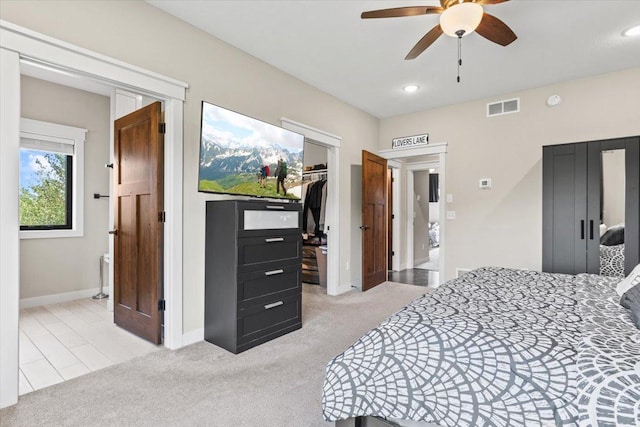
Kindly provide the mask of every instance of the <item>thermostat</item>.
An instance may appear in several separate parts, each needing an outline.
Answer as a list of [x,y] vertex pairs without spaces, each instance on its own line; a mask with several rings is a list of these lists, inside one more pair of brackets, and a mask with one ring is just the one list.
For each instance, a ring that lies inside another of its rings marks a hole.
[[482,189],[490,189],[492,185],[491,183],[491,179],[489,178],[484,178],[479,180],[479,188]]

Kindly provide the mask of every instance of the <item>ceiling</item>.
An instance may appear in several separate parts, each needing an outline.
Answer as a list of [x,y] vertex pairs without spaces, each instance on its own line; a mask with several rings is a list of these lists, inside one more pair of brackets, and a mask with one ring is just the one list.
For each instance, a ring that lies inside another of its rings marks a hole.
[[[457,40],[444,35],[415,60],[405,61],[404,57],[419,39],[439,22],[437,15],[361,20],[360,15],[363,11],[403,6],[437,6],[438,0],[416,1],[221,1],[147,0],[153,5],[290,74],[309,84],[377,117],[384,118],[487,97],[496,97],[516,91],[613,71],[640,66],[640,37],[621,37],[623,31],[640,23],[640,0],[515,0],[485,7],[485,11],[504,21],[519,37],[508,47],[499,46],[474,33],[462,38],[461,82],[457,84]],[[421,88],[413,94],[404,94],[402,87],[410,83],[418,84]]]

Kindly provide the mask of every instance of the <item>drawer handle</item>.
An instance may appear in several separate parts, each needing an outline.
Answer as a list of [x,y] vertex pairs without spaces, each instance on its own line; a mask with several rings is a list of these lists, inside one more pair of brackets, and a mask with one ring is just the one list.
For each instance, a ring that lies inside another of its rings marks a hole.
[[278,306],[283,305],[283,301],[279,301],[277,302],[265,305],[264,308],[267,310]]
[[266,244],[267,243],[278,242],[283,242],[285,239],[283,237],[279,237],[277,238],[269,238],[265,239]]
[[282,269],[277,269],[279,270],[275,270],[264,272],[265,276],[270,276],[284,273],[284,270]]
[[266,208],[267,209],[283,210],[286,208],[283,206],[267,205]]

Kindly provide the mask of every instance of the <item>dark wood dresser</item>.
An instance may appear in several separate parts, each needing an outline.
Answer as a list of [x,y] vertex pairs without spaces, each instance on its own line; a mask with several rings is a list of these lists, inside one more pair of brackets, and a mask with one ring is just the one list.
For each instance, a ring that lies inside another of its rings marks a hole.
[[236,354],[297,329],[301,328],[301,266],[302,260],[301,205],[296,203],[253,201],[208,201],[206,205],[205,290],[205,340]]

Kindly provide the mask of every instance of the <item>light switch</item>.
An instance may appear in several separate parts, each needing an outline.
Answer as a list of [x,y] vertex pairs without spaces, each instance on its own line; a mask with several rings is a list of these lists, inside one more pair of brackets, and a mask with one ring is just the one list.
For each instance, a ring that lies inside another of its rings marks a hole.
[[452,203],[453,201],[453,196],[452,194],[448,194],[447,193],[446,198],[447,203]]
[[456,211],[447,211],[446,214],[446,218],[449,220],[455,220],[456,218]]

